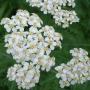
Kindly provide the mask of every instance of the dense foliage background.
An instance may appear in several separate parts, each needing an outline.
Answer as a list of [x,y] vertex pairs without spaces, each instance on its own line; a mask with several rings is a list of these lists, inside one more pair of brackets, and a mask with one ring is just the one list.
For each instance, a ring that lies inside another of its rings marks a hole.
[[[9,17],[15,14],[18,9],[25,9],[32,13],[36,13],[37,14],[41,17],[44,22],[45,25],[50,25],[54,27],[56,31],[62,33],[64,39],[62,43],[63,48],[61,50],[58,48],[55,49],[52,54],[53,55],[56,57],[56,65],[60,65],[62,63],[67,63],[70,59],[71,57],[69,53],[69,50],[76,47],[78,48],[79,47],[86,49],[89,53],[90,56],[90,0],[76,0],[76,5],[75,9],[77,13],[79,18],[80,18],[80,21],[81,22],[72,24],[69,28],[65,29],[61,28],[61,27],[56,25],[53,20],[51,15],[45,15],[37,8],[33,8],[29,7],[29,5],[24,1],[26,0],[0,0],[0,20],[4,17]],[[6,33],[5,28],[4,30],[3,26],[0,26],[0,90],[18,90],[15,82],[10,82],[6,77],[7,73],[7,69],[15,63],[11,55],[6,54],[6,48],[4,46],[4,36]],[[55,72],[53,68],[49,73],[43,72],[41,72],[41,76],[39,84],[37,84],[37,86],[31,89],[34,90],[90,90],[90,81],[87,82],[82,85],[77,85],[71,86],[67,88],[61,89],[59,86],[58,80],[55,77]]]

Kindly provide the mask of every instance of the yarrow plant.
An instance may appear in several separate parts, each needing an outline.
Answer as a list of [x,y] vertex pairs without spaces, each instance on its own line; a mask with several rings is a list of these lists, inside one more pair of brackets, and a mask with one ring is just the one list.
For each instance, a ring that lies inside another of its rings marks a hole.
[[[10,18],[3,18],[1,21],[1,25],[4,25],[4,27],[8,33],[13,32],[18,32],[16,31],[24,32],[25,31],[25,27],[29,27],[27,26],[31,27],[40,28],[43,23],[43,22],[38,15],[34,13],[30,14],[29,13],[28,11],[24,10],[18,10],[15,16],[12,16],[10,20]],[[28,29],[28,31],[29,31],[29,30]]]
[[[28,89],[36,85],[34,84],[37,83],[39,80],[40,75],[40,70],[41,69],[42,71],[46,70],[48,72],[51,68],[51,67],[55,65],[55,57],[51,57],[50,55],[52,50],[54,50],[56,46],[61,48],[61,40],[63,39],[61,34],[57,33],[52,26],[48,26],[48,25],[42,27],[43,22],[38,15],[33,13],[34,14],[29,14],[29,12],[25,10],[18,10],[16,14],[17,15],[12,16],[11,19],[7,18],[3,18],[1,22],[1,25],[4,25],[4,27],[8,33],[5,37],[5,47],[7,47],[7,53],[12,55],[14,60],[17,60],[15,61],[19,64],[15,64],[13,67],[9,68],[7,77],[8,77],[10,81],[15,80],[19,88]],[[41,68],[40,69],[38,69],[37,68],[36,70],[37,66]]]
[[[7,33],[5,36],[5,46],[7,49],[7,53],[12,55],[14,60],[16,61],[16,64],[15,64],[8,69],[7,74],[7,78],[11,81],[15,81],[19,89],[30,89],[34,87],[39,82],[40,76],[40,71],[46,71],[46,72],[50,71],[53,66],[55,66],[55,58],[53,55],[51,58],[51,52],[57,47],[63,48],[62,47],[61,42],[63,39],[62,35],[59,33],[55,32],[55,30],[52,26],[46,25],[44,27],[43,22],[41,19],[38,15],[34,13],[30,13],[26,10],[18,10],[16,14],[10,18],[3,18],[1,21],[1,25],[4,25],[5,30],[6,28]],[[55,67],[56,72],[57,70],[56,78],[60,79],[59,80],[60,87],[63,88],[67,86],[67,87],[71,85],[78,84],[82,84],[88,80],[90,80],[90,59],[88,56],[88,52],[85,50],[81,48],[77,49],[77,48],[72,49],[74,50],[70,50],[70,52],[72,55],[72,59],[66,64],[63,63],[59,66]],[[79,19],[75,11],[73,10],[67,10],[63,8],[65,7],[69,7],[74,8],[75,6],[75,0],[25,0],[33,7],[38,7],[45,14],[51,14],[55,20],[55,23],[65,28],[69,27],[69,25],[75,22],[79,22]]]
[[44,14],[50,13],[53,17],[55,19],[55,23],[63,27],[64,28],[70,27],[69,26],[69,25],[75,22],[79,22],[79,19],[75,11],[73,10],[68,10],[64,9],[64,7],[68,7],[66,6],[74,8],[75,6],[75,0],[26,0],[26,2],[27,2],[31,5],[29,6],[36,7],[40,8],[41,12],[42,10]]
[[79,48],[80,49],[75,48],[72,50],[70,50],[70,54],[71,53],[73,58],[66,64],[64,64],[64,63],[59,66],[55,67],[55,69],[58,73],[57,72],[56,76],[59,80],[60,87],[63,88],[67,86],[78,84],[82,84],[88,80],[90,80],[90,58],[88,56],[88,52],[83,49]]
[[40,71],[39,68],[41,68],[37,65],[35,66],[31,63],[25,62],[22,64],[15,64],[12,68],[11,66],[8,70],[7,78],[8,77],[10,81],[14,81],[12,80],[16,81],[17,84],[19,89],[23,88],[24,89],[29,89],[35,86],[35,84],[39,82],[40,75]]

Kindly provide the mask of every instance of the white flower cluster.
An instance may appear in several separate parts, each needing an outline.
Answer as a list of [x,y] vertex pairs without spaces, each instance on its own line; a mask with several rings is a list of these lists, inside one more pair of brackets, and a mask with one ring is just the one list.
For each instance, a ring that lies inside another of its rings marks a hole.
[[55,23],[59,25],[62,25],[63,28],[65,28],[69,27],[69,25],[75,22],[79,22],[79,18],[77,16],[76,12],[73,10],[69,10],[69,11],[62,8],[66,6],[71,6],[73,9],[75,6],[75,0],[26,0],[26,2],[27,2],[31,5],[29,6],[35,7],[39,7],[41,10],[42,12],[43,10],[44,14],[51,13],[49,14],[53,15],[54,20],[55,18]]
[[[57,45],[59,45],[59,43],[62,44],[59,42],[56,43],[56,40],[55,42],[51,39],[52,41],[51,42],[45,41],[45,40],[39,31],[34,31],[36,29],[33,29],[33,31],[26,32],[14,32],[5,36],[5,44],[6,42],[5,47],[9,48],[7,50],[8,55],[9,54],[12,54],[13,58],[15,59],[17,63],[21,63],[27,61],[31,61],[35,64],[41,65],[44,69],[45,67],[47,71],[51,69],[48,69],[53,66],[55,63],[55,62],[54,58],[52,58],[48,55],[52,52],[50,51],[55,49],[53,48]],[[51,43],[54,43],[54,45],[51,45]],[[57,36],[56,38],[59,40],[59,39]],[[55,40],[55,38],[53,39]],[[50,37],[49,38],[50,40]]]
[[40,75],[40,71],[39,68],[41,67],[37,66],[34,66],[31,62],[30,64],[26,62],[25,61],[22,65],[20,64],[15,64],[12,68],[11,66],[8,70],[7,78],[8,77],[10,81],[14,81],[12,80],[16,81],[17,84],[19,89],[23,88],[24,89],[29,89],[35,86],[35,84],[39,82]]
[[[5,37],[5,44],[6,42],[5,47],[9,48],[7,50],[8,55],[9,54],[12,54],[13,58],[15,59],[17,63],[21,63],[27,61],[31,61],[35,64],[37,64],[41,66],[42,66],[43,70],[44,68],[48,71],[50,70],[50,66],[51,68],[55,63],[55,59],[54,57],[52,58],[49,56],[52,50],[54,50],[56,46],[59,46],[61,49],[61,45],[62,35],[60,34],[55,32],[54,28],[51,26],[47,26],[47,25],[43,27],[40,26],[44,23],[43,22],[38,16],[39,15],[34,14],[30,14],[32,15],[30,16],[28,11],[18,10],[18,11],[15,16],[12,16],[11,19],[7,18],[2,19],[1,24],[4,24],[4,26],[8,33],[9,31],[10,33],[11,34],[7,34]],[[21,27],[19,28],[17,30],[17,27]]]
[[55,49],[56,46],[61,48],[61,40],[63,39],[61,34],[57,33],[52,26],[48,26],[48,25],[42,27],[43,22],[39,17],[38,15],[34,14],[34,13],[30,15],[28,11],[24,10],[18,10],[15,16],[12,16],[11,19],[7,18],[2,19],[1,24],[2,26],[3,24],[5,28],[8,33],[5,37],[5,47],[7,47],[7,53],[12,55],[13,56],[13,60],[14,58],[18,64],[15,64],[14,67],[9,68],[8,73],[8,77],[10,81],[15,80],[19,88],[28,89],[36,85],[34,84],[37,83],[39,80],[40,72],[38,68],[37,69],[37,65],[42,71],[46,70],[48,72],[51,68],[51,67],[55,65],[55,57],[50,57],[51,51]]
[[1,25],[4,25],[4,27],[7,31],[8,32],[12,32],[23,31],[21,32],[25,31],[25,27],[32,26],[38,28],[36,27],[41,27],[41,24],[43,24],[43,22],[38,15],[34,14],[34,13],[30,15],[28,11],[24,10],[18,10],[15,16],[12,16],[11,19],[7,18],[3,18],[1,22]]
[[72,61],[70,61],[66,64],[61,64],[61,65],[56,67],[55,70],[59,72],[56,74],[56,76],[59,80],[60,79],[59,83],[61,88],[65,88],[63,87],[68,86],[76,84],[82,84],[88,80],[90,80],[90,58],[88,56],[88,52],[83,49],[79,48],[80,49],[74,48],[76,49],[70,50],[71,55],[72,53],[73,58],[70,60]]

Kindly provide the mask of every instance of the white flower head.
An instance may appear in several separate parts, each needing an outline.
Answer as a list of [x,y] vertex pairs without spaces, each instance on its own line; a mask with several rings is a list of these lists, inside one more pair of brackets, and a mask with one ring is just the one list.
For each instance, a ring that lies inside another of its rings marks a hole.
[[39,68],[40,68],[37,64],[35,67],[31,62],[30,64],[26,62],[25,61],[22,65],[20,64],[15,64],[12,68],[11,66],[8,70],[7,76],[10,81],[14,81],[12,80],[16,81],[17,84],[19,89],[23,88],[24,89],[30,89],[35,86],[35,84],[39,82],[40,75],[40,71]]
[[12,55],[14,60],[16,60],[17,63],[21,63],[26,62],[26,61],[31,62],[35,65],[37,65],[41,66],[41,70],[45,70],[48,71],[52,68],[51,67],[55,65],[55,59],[54,57],[50,57],[51,52],[56,48],[54,47],[60,47],[61,49],[61,42],[63,39],[61,34],[54,31],[56,30],[51,26],[49,26],[47,25],[42,27],[43,22],[38,15],[34,13],[30,14],[29,13],[28,11],[24,10],[18,10],[15,16],[12,16],[11,19],[7,18],[2,19],[1,24],[4,24],[4,26],[7,26],[10,28],[5,27],[6,29],[9,33],[10,34],[5,35],[5,47],[7,47],[7,53]]
[[55,19],[55,23],[63,27],[64,28],[70,27],[68,26],[71,24],[77,22],[79,22],[79,19],[75,11],[73,10],[70,11],[69,9],[69,11],[64,9],[62,9],[62,7],[66,7],[69,6],[73,8],[75,7],[75,0],[26,0],[26,2],[27,2],[31,5],[29,6],[35,7],[39,7],[41,11],[43,11],[44,14],[46,14],[50,13],[53,17]]
[[33,26],[37,28],[42,26],[41,25],[43,24],[43,22],[38,15],[37,15],[33,13],[34,14],[29,14],[29,12],[25,10],[18,10],[16,14],[17,15],[12,16],[11,19],[7,18],[3,18],[1,21],[1,25],[4,25],[4,29],[5,28],[7,32],[15,32],[20,31],[21,32],[25,31],[25,28],[28,27],[29,27]]
[[62,88],[63,88],[67,86],[78,84],[82,84],[88,80],[90,80],[90,58],[88,56],[87,50],[86,52],[84,49],[80,48],[79,49],[75,48],[72,50],[70,50],[71,55],[72,53],[73,58],[66,64],[62,64],[59,66],[55,67],[55,69],[58,73],[57,72],[56,77],[61,81],[59,81],[61,89]]
[[8,69],[8,73],[7,76],[10,81],[16,81],[17,84],[19,89],[23,88],[24,89],[30,89],[35,86],[35,84],[39,82],[40,72],[40,70],[49,72],[50,70],[55,64],[55,57],[51,57],[50,55],[52,50],[53,51],[55,48],[56,47],[60,47],[61,49],[61,41],[63,40],[62,35],[54,31],[56,30],[51,26],[49,26],[47,25],[42,27],[43,22],[38,15],[34,13],[30,14],[29,13],[28,11],[24,10],[18,10],[16,14],[17,15],[12,16],[11,19],[7,18],[2,19],[1,24],[2,26],[3,24],[5,28],[8,33],[9,34],[5,35],[5,47],[7,47],[7,53],[12,55],[14,60],[16,60],[16,63],[19,63]]
[[55,64],[55,57],[51,57],[47,55],[45,55],[43,56],[38,58],[38,60],[37,64],[41,66],[41,70],[44,71],[46,70],[47,72],[50,71],[51,67],[53,67]]
[[26,0],[26,2],[29,2],[30,6],[31,4],[33,8],[35,6],[40,7],[41,6],[42,0]]
[[29,31],[19,32],[14,32],[10,34],[7,34],[5,37],[5,44],[6,42],[5,47],[9,48],[7,50],[8,55],[9,54],[12,54],[13,58],[17,61],[16,62],[33,61],[36,61],[33,59],[40,57],[45,56],[43,55],[47,55],[49,56],[52,50],[54,50],[56,46],[60,47],[61,49],[61,45],[62,35],[60,34],[55,32],[54,28],[50,26],[44,26],[46,27],[42,27],[39,31],[36,27],[33,27],[29,28]]

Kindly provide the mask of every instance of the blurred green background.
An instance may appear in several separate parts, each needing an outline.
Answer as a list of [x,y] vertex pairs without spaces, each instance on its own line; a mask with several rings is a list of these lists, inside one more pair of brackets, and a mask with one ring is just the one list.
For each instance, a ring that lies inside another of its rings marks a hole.
[[[30,5],[26,3],[25,0],[0,0],[0,20],[4,17],[10,17],[15,14],[18,9],[25,9],[29,11],[31,13],[35,13],[39,15],[42,19],[43,20],[45,25],[50,25],[54,27],[56,31],[62,33],[64,39],[62,43],[63,48],[61,50],[58,48],[54,49],[56,50],[52,52],[52,55],[56,57],[56,65],[60,65],[62,63],[66,63],[71,59],[71,55],[69,54],[69,50],[73,48],[78,48],[80,47],[86,49],[89,53],[89,57],[90,55],[90,0],[77,0],[75,1],[76,3],[75,11],[77,12],[79,19],[80,17],[80,21],[81,22],[72,24],[69,28],[65,29],[61,28],[63,27],[58,26],[55,24],[53,19],[51,15],[50,14],[46,15],[45,15],[37,8],[33,8],[28,6]],[[18,90],[15,82],[10,82],[6,77],[7,73],[7,69],[15,63],[15,62],[12,58],[12,56],[7,54],[6,52],[6,48],[4,46],[4,36],[6,33],[5,28],[4,30],[3,26],[0,26],[0,90]],[[55,73],[53,69],[54,69],[53,67],[51,71],[47,73],[45,72],[41,72],[41,76],[40,81],[35,87],[30,90],[90,90],[90,81],[86,82],[82,85],[76,85],[64,88],[65,89],[61,89],[59,86],[58,80],[55,77]]]

